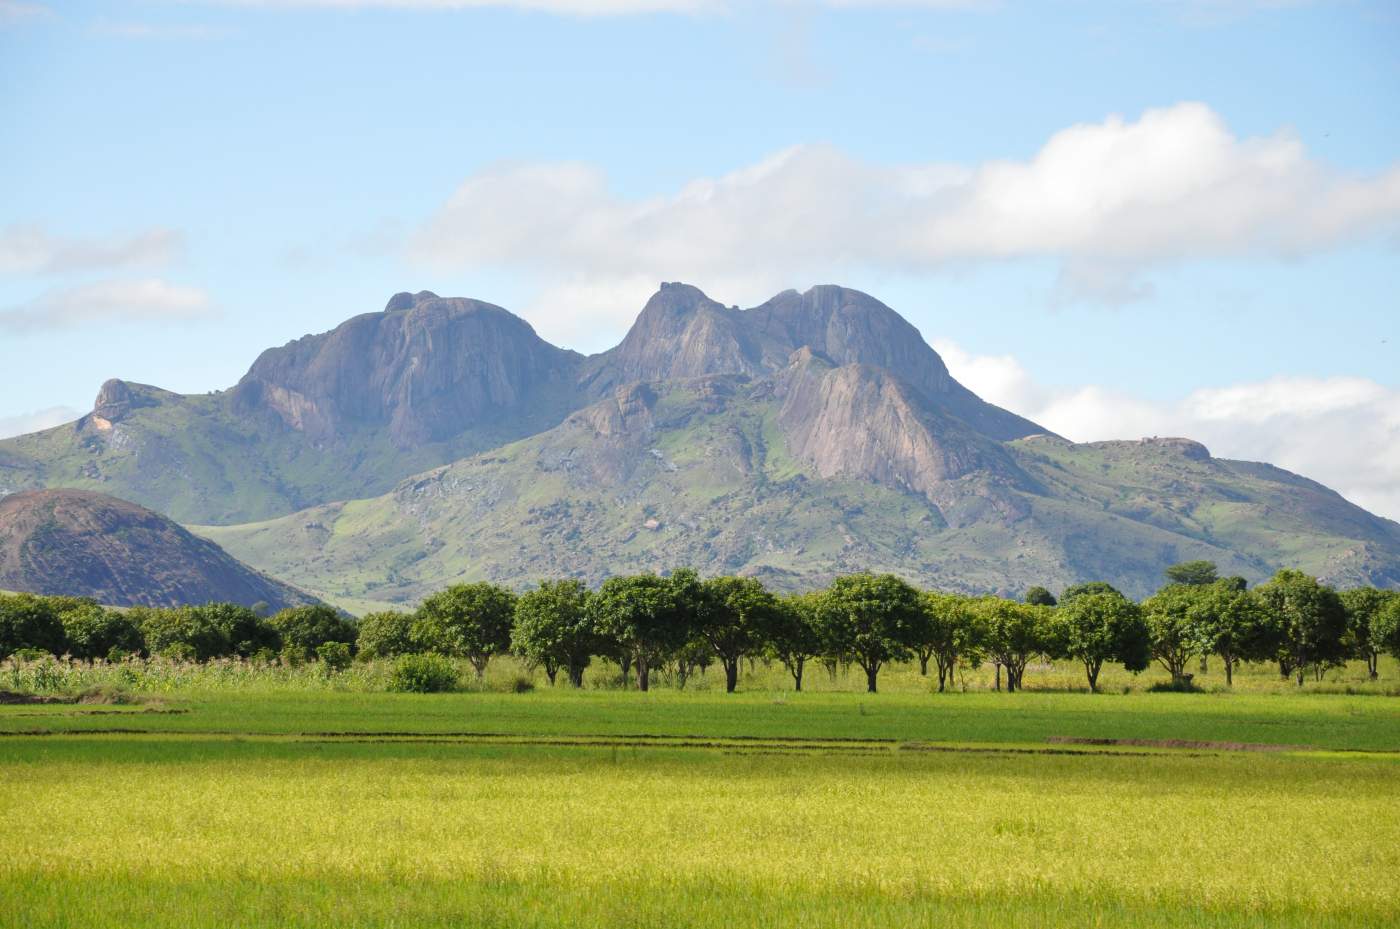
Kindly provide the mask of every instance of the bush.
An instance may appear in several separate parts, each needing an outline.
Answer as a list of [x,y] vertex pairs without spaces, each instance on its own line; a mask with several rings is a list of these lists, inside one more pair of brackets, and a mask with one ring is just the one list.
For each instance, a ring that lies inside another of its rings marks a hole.
[[532,692],[535,688],[534,681],[528,676],[521,674],[516,674],[511,681],[509,687],[510,691],[514,693],[523,693]]
[[343,671],[350,666],[352,655],[348,644],[341,642],[327,642],[317,647],[317,655],[328,671],[337,672]]
[[86,601],[60,613],[60,617],[68,640],[69,650],[74,657],[90,661],[107,657],[115,653],[122,654],[139,653],[145,649],[145,641],[140,629],[132,618],[122,612],[104,609],[94,602]]
[[1147,692],[1152,693],[1205,693],[1204,689],[1193,682],[1192,675],[1188,674],[1177,680],[1157,682],[1147,687]]
[[450,659],[435,653],[405,655],[399,658],[395,665],[389,681],[389,690],[397,692],[426,693],[451,691],[456,688],[459,678],[458,669]]

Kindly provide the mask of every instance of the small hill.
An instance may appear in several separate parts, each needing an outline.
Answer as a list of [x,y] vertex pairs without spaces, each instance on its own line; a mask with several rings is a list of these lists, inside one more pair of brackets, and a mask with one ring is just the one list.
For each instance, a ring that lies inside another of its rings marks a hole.
[[251,605],[262,601],[274,609],[312,602],[311,598],[242,564],[213,543],[193,535],[170,520],[140,506],[105,495],[82,490],[44,490],[19,493],[0,498],[0,588],[49,595],[87,596],[114,606],[169,606],[220,601]]

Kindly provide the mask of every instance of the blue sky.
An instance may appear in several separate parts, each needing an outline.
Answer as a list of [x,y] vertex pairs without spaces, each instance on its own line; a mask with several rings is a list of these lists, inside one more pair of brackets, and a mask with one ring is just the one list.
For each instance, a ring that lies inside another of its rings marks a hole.
[[0,432],[86,410],[101,381],[112,375],[191,393],[233,385],[260,350],[380,307],[393,291],[422,288],[491,300],[523,314],[550,340],[587,352],[611,346],[659,280],[688,279],[724,302],[752,305],[779,289],[835,281],[870,291],[911,319],[972,387],[1079,440],[1189,430],[1222,454],[1269,459],[1328,482],[1370,508],[1400,516],[1400,16],[1393,3],[1230,0],[999,3],[664,0],[558,0],[465,5],[447,0],[75,3],[0,0]]

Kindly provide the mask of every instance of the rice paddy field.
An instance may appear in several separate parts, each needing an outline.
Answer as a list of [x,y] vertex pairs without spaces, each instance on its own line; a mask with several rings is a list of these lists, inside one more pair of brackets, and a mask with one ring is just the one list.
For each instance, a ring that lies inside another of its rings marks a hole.
[[21,704],[0,709],[0,925],[34,927],[392,926],[809,927],[939,926],[1331,927],[1400,926],[1400,700],[1384,692],[1389,665],[1379,686],[1337,678],[1301,691],[1277,686],[1263,669],[1227,693],[1151,693],[1125,679],[1100,696],[1066,690],[1048,670],[1027,693],[989,693],[980,678],[938,695],[911,669],[893,669],[877,695],[858,693],[814,670],[810,692],[796,694],[760,667],[730,696],[698,681],[685,690],[509,689],[517,668],[471,692],[421,695],[376,692],[370,670],[338,678],[274,677],[233,686],[235,670],[166,675],[124,704]]

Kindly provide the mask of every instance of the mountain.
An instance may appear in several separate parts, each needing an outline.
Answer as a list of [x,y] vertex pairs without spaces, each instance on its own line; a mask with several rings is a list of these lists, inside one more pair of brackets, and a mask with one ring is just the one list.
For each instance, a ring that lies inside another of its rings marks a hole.
[[206,395],[182,395],[140,384],[109,379],[101,388],[92,412],[75,423],[0,442],[0,492],[55,486],[97,490],[155,508],[183,522],[239,523],[279,515],[322,502],[385,492],[403,477],[553,426],[584,402],[575,383],[581,356],[547,344],[523,320],[492,304],[419,293],[393,296],[383,312],[358,315],[330,332],[308,336],[262,354],[233,389]]
[[118,381],[105,384],[93,412],[74,424],[0,443],[0,489],[51,484],[97,487],[164,510],[254,565],[348,608],[408,603],[453,580],[485,577],[518,585],[546,576],[578,576],[594,583],[611,573],[688,564],[705,571],[755,573],[780,588],[801,588],[853,570],[892,570],[926,585],[1015,593],[1029,587],[1104,578],[1138,595],[1156,588],[1166,564],[1200,557],[1257,581],[1282,566],[1300,567],[1336,583],[1400,586],[1400,525],[1367,513],[1318,484],[1266,465],[1216,459],[1200,444],[1176,438],[1076,445],[981,399],[958,383],[913,326],[868,294],[832,285],[786,292],[747,310],[715,302],[694,286],[668,282],[648,301],[621,344],[589,358],[551,346],[507,310],[477,301],[443,299],[427,292],[395,295],[384,309],[263,354],[233,390],[194,398]]
[[17,493],[0,498],[0,588],[41,594],[87,596],[109,605],[169,606],[217,601],[252,605],[262,601],[275,609],[314,601],[307,595],[261,574],[229,556],[215,544],[190,533],[167,518],[142,507],[98,493],[76,490],[42,490]]

